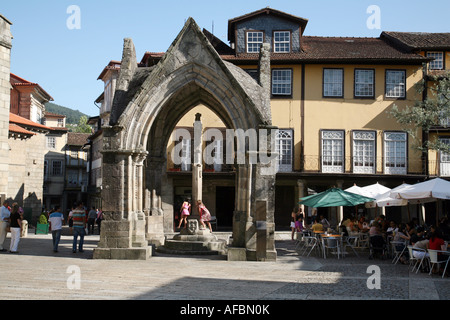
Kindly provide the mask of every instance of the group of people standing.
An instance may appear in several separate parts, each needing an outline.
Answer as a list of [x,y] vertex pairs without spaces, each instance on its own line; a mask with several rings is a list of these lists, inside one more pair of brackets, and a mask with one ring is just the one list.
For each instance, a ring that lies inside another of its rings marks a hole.
[[8,251],[3,246],[5,240],[8,232],[12,233],[11,234],[11,239],[9,253],[18,253],[18,247],[22,230],[23,210],[19,207],[18,203],[14,202],[10,208],[9,204],[9,200],[4,201],[0,211],[1,220],[0,223],[0,251],[3,252]]
[[[78,245],[78,251],[83,252],[84,237],[87,231],[90,235],[94,233],[94,226],[96,222],[100,234],[101,222],[103,219],[103,214],[101,210],[96,210],[94,206],[88,213],[85,209],[81,201],[72,208],[69,214],[68,219],[70,229],[73,236],[73,244],[72,249],[75,254]],[[9,200],[3,202],[0,213],[0,252],[8,251],[3,246],[5,240],[8,232],[11,232],[10,253],[18,253],[18,247],[23,227],[23,211],[17,203],[13,203],[12,207],[9,206]],[[57,253],[61,237],[62,227],[65,221],[60,206],[56,206],[47,215],[44,211],[41,215],[38,222],[42,224],[48,224],[52,235],[53,251]],[[78,238],[80,239],[78,244]]]
[[[212,228],[210,223],[211,219],[211,215],[209,211],[203,203],[202,200],[198,200],[197,203],[198,210],[200,217],[199,221],[200,221],[202,228],[205,229],[206,227],[205,222],[208,226],[211,233],[212,232]],[[186,230],[187,226],[187,220],[191,213],[191,206],[190,199],[186,198],[181,206],[180,211],[181,217],[177,229],[180,229],[184,221],[184,227]]]

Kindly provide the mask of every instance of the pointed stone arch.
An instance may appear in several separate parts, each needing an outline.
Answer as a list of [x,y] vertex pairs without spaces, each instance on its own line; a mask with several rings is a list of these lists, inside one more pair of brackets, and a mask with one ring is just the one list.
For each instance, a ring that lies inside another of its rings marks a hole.
[[[260,81],[263,85],[259,84],[240,68],[221,59],[193,19],[189,18],[184,27],[159,63],[153,68],[138,68],[134,46],[131,39],[125,39],[121,68],[111,114],[110,125],[103,128],[103,186],[102,195],[105,220],[102,225],[102,232],[99,244],[94,253],[94,258],[131,259],[146,259],[152,254],[147,244],[149,223],[148,215],[160,216],[159,223],[164,223],[161,210],[149,201],[149,194],[161,195],[166,176],[166,166],[165,151],[168,140],[176,124],[185,113],[197,105],[205,104],[223,121],[228,128],[245,130],[271,127],[270,101],[267,80],[270,85],[270,64],[267,51],[263,47],[261,60],[266,62],[263,68],[266,81]],[[246,250],[247,260],[272,260],[276,258],[273,235],[274,231],[273,211],[275,174],[260,164],[240,164],[237,169],[236,180],[237,199],[233,225],[233,246]],[[264,241],[257,237],[257,215],[264,228]],[[257,255],[257,243],[260,251]]]

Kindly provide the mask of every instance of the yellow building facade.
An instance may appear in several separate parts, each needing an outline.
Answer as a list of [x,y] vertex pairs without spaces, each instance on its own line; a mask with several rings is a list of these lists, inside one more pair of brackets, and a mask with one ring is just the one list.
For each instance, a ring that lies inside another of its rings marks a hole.
[[[202,30],[223,60],[239,66],[258,82],[259,47],[263,43],[271,44],[271,107],[272,125],[277,128],[275,136],[278,164],[275,189],[275,219],[278,230],[289,228],[290,216],[300,197],[335,186],[345,189],[354,185],[363,186],[378,183],[393,188],[405,182],[411,184],[436,176],[450,178],[442,164],[450,161],[449,155],[431,151],[425,155],[415,147],[423,141],[413,141],[390,113],[394,104],[401,109],[423,99],[424,95],[417,92],[416,86],[430,74],[429,64],[433,63],[433,71],[444,71],[450,69],[450,34],[427,34],[384,32],[378,38],[334,37],[317,37],[304,35],[308,20],[269,7],[228,20],[228,45],[206,30]],[[207,129],[216,128],[223,132],[227,129],[223,121],[205,105],[198,105],[181,117],[167,146],[167,169],[174,181],[175,205],[190,195],[190,141],[177,138],[177,129],[192,130],[196,114],[200,112],[204,133]],[[233,165],[204,166],[204,184],[203,199],[213,215],[218,218],[218,225],[225,228],[231,227],[235,195]],[[388,219],[404,222],[418,215],[418,207],[403,208],[394,207],[385,209]],[[165,54],[146,52],[139,66],[148,67],[156,65]],[[171,160],[177,143],[183,143],[186,163],[176,164]],[[428,135],[450,140],[448,127],[439,127]],[[319,208],[319,214],[324,214],[335,226],[339,223],[333,209]],[[372,219],[379,211],[360,208],[356,213]],[[355,214],[355,208],[347,208],[343,215]],[[218,154],[224,160],[226,151],[222,149]],[[433,47],[422,45],[432,39]],[[174,219],[177,224],[177,210],[174,208]],[[450,207],[444,202],[443,211]],[[312,211],[305,207],[305,215]],[[431,214],[429,218],[433,221],[435,216]],[[204,140],[204,149],[209,142]]]

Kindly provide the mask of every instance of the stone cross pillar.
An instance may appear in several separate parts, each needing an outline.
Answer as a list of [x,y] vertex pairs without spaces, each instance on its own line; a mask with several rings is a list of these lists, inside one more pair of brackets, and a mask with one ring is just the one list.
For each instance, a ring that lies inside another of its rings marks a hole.
[[194,143],[193,147],[194,157],[194,161],[192,167],[192,195],[191,218],[198,220],[200,217],[198,211],[197,201],[202,199],[202,173],[203,169],[202,160],[202,143],[203,145],[202,136],[202,131],[201,114],[197,113],[195,117],[194,128]]

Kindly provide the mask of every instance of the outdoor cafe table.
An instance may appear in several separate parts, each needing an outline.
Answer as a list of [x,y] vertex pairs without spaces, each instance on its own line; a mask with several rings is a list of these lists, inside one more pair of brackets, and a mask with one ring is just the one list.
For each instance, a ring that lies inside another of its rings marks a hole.
[[337,242],[337,248],[338,252],[337,254],[339,260],[339,254],[343,254],[343,250],[342,246],[343,246],[342,240],[342,236],[338,234],[326,234],[324,231],[321,235],[321,240],[322,238],[321,244],[322,242],[323,255],[325,259],[326,257],[326,252],[325,243],[325,239],[335,239]]

